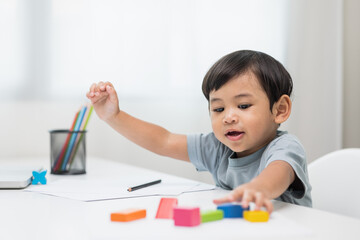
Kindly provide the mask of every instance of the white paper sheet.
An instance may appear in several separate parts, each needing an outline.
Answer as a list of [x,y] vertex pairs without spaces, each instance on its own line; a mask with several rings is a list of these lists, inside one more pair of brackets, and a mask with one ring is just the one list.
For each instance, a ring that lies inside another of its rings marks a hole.
[[36,192],[49,195],[84,201],[95,201],[102,200],[126,198],[148,196],[175,196],[187,192],[210,190],[215,189],[215,186],[203,183],[200,183],[189,180],[182,180],[172,179],[162,179],[161,183],[131,192],[126,191],[129,187],[152,181],[157,179],[148,180],[140,182],[131,179],[126,181],[118,179],[119,180],[110,180],[104,179],[92,180],[86,179],[82,180],[76,179],[62,179],[51,182],[45,185],[32,185],[24,191]]

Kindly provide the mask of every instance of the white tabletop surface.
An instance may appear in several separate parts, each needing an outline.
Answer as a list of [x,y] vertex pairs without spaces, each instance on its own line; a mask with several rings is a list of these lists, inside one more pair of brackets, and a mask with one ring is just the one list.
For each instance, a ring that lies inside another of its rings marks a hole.
[[[196,227],[175,227],[172,220],[154,219],[161,196],[153,196],[89,202],[69,199],[21,190],[0,190],[0,239],[116,239],[266,239],[360,239],[360,220],[305,207],[274,201],[275,210],[268,223],[249,223],[242,219],[226,219],[214,222],[202,224]],[[89,158],[86,175],[70,176],[47,175],[48,182],[64,179],[82,180],[102,178],[110,179],[133,175],[166,176],[159,173],[103,159]],[[187,206],[197,206],[204,210],[214,209],[217,207],[212,203],[213,199],[223,196],[229,192],[221,189],[209,191],[186,193],[176,196],[180,205]],[[110,213],[134,207],[147,209],[147,218],[127,223],[110,222]],[[45,160],[26,159],[26,164],[44,164]],[[0,160],[0,164],[5,162]],[[249,235],[249,231],[254,233]]]

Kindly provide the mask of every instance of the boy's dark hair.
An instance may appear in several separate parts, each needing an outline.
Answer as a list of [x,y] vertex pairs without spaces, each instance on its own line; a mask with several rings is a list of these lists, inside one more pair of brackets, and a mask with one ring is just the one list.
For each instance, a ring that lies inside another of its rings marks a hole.
[[209,95],[211,91],[219,89],[230,80],[247,72],[250,71],[256,76],[260,84],[266,93],[270,103],[270,111],[272,111],[273,104],[278,101],[283,94],[290,96],[292,92],[293,84],[291,76],[283,66],[282,64],[272,57],[264,53],[250,50],[241,50],[228,54],[217,61],[209,70],[205,76],[202,85],[202,91],[208,101],[209,101]]

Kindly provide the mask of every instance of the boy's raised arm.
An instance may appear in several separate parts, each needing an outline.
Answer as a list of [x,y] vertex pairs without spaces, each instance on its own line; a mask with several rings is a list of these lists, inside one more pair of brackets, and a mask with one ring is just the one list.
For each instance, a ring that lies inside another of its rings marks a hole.
[[185,161],[189,161],[187,150],[187,140],[186,135],[176,134],[172,133],[165,129],[157,125],[143,121],[132,116],[121,110],[120,112],[117,94],[111,83],[107,82],[106,83],[100,82],[98,84],[94,84],[90,87],[90,91],[86,95],[91,101],[98,116],[118,132],[131,141],[144,148],[157,154]]

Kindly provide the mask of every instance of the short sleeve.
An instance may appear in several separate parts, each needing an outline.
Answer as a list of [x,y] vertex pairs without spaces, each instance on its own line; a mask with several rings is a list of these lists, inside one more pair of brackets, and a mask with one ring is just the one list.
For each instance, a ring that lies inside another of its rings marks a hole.
[[271,162],[275,161],[280,160],[284,161],[291,165],[296,175],[294,182],[290,185],[286,192],[292,196],[297,199],[303,198],[306,193],[310,193],[311,188],[308,177],[307,170],[307,166],[305,152],[303,147],[296,137],[292,135],[288,134],[284,134],[277,139],[272,142],[268,147],[265,154],[266,154],[267,161],[266,166],[268,166]]
[[216,167],[218,163],[218,157],[221,152],[221,145],[212,132],[208,134],[195,134],[187,135],[187,143],[189,159],[194,165],[198,171],[208,171],[213,174],[216,170]]

